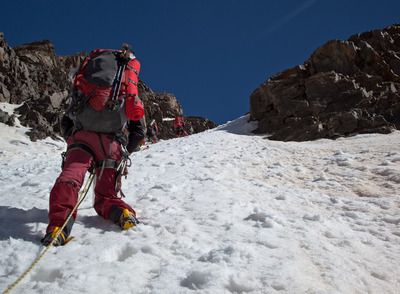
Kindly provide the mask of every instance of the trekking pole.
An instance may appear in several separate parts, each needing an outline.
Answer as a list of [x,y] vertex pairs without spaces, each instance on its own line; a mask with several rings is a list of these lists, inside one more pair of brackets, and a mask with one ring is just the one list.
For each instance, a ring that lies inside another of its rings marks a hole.
[[56,234],[52,241],[46,248],[43,252],[36,260],[26,272],[12,285],[6,290],[3,294],[9,293],[13,288],[23,280],[26,276],[38,263],[45,254],[53,245],[56,240],[63,230],[74,213],[85,198],[93,181],[94,177],[94,173],[91,173],[83,189],[79,194],[80,194],[80,196],[77,203],[69,215],[65,222],[61,228]]
[[124,72],[125,72],[126,67],[130,60],[130,56],[131,46],[125,43],[123,45],[122,51],[119,57],[122,61],[120,66],[119,66],[111,99],[108,103],[111,108],[112,108],[116,107],[121,86]]

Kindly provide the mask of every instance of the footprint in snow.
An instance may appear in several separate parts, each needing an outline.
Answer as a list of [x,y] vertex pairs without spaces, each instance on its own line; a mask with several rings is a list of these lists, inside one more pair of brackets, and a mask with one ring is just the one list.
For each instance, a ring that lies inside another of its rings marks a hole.
[[272,217],[270,216],[264,212],[259,211],[256,209],[253,214],[251,214],[243,220],[247,220],[254,221],[255,223],[254,227],[261,227],[259,226],[266,228],[271,228],[273,227],[273,223],[271,219],[266,219]]

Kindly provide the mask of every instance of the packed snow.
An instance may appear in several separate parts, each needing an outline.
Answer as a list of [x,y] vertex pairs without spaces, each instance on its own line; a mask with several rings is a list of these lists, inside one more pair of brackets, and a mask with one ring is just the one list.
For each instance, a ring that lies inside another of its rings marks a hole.
[[[134,207],[142,224],[126,231],[96,215],[92,205],[92,189],[80,207],[72,233],[74,239],[64,246],[50,248],[44,256],[9,293],[330,293],[399,293],[400,282],[400,130],[387,135],[371,134],[333,140],[318,140],[307,142],[278,142],[250,132],[257,126],[245,116],[214,129],[194,135],[153,144],[147,149],[131,155],[132,165],[122,187],[126,202]],[[46,248],[39,243],[47,225],[49,192],[60,171],[61,154],[66,148],[65,142],[48,139],[33,144],[25,134],[26,128],[20,126],[10,127],[0,123],[0,177],[2,193],[0,211],[0,291],[7,291],[37,259]]]

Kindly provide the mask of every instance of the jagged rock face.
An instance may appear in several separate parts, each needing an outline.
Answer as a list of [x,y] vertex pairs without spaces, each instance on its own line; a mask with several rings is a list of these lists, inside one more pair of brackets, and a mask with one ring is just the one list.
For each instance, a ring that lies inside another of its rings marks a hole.
[[29,134],[32,140],[42,139],[48,136],[53,136],[59,132],[59,118],[62,112],[64,104],[69,94],[69,90],[70,84],[66,78],[68,70],[65,66],[66,57],[60,57],[55,54],[54,47],[50,41],[46,40],[23,45],[12,48],[8,47],[7,43],[2,33],[0,33],[0,101],[23,105],[16,110],[20,117],[21,123],[32,128]]
[[139,81],[138,88],[139,92],[139,96],[145,106],[145,116],[147,121],[154,119],[156,120],[159,132],[158,137],[160,139],[169,139],[175,137],[175,131],[173,125],[173,119],[177,116],[183,117],[185,122],[185,131],[189,134],[193,134],[217,127],[217,125],[206,118],[186,116],[183,115],[183,111],[179,102],[173,94],[161,93],[154,93],[143,81]]
[[[53,44],[48,40],[26,44],[12,48],[8,46],[3,33],[0,32],[0,102],[6,102],[14,104],[23,104],[16,111],[22,124],[32,128],[29,134],[32,141],[50,136],[55,138],[59,133],[60,129],[59,125],[61,117],[69,103],[71,98],[72,83],[67,79],[69,71],[78,66],[87,56],[86,52],[79,53],[69,56],[56,56]],[[156,119],[160,132],[159,139],[168,139],[175,137],[172,123],[168,119],[177,116],[183,116],[183,110],[173,94],[155,93],[141,81],[139,81],[139,93],[144,105],[147,119]],[[187,117],[188,124],[187,130],[190,134],[203,131],[216,125],[205,119],[200,119],[205,123],[195,124],[194,128]],[[0,122],[12,124],[13,117],[6,116],[4,113],[0,113]]]
[[364,133],[388,133],[396,128],[400,130],[400,25],[396,24],[386,28],[352,36],[347,41],[339,40],[333,40],[318,48],[304,64],[284,71],[273,76],[257,88],[250,97],[250,119],[258,121],[257,133],[270,133],[270,139],[288,141],[302,141],[320,138],[334,138]]

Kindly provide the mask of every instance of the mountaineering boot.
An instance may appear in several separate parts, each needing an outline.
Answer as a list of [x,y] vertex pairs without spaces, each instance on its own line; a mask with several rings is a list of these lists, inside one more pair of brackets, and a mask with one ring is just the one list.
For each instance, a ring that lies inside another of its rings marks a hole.
[[[56,236],[58,232],[61,229],[58,227],[57,226],[54,230],[48,233],[41,239],[41,243],[45,246],[48,246],[53,240]],[[64,245],[68,240],[66,240],[66,237],[65,237],[63,232],[62,231],[54,242],[53,245],[56,246]]]
[[119,221],[120,227],[124,230],[126,230],[139,224],[139,222],[135,216],[134,213],[130,212],[128,209],[124,209]]

